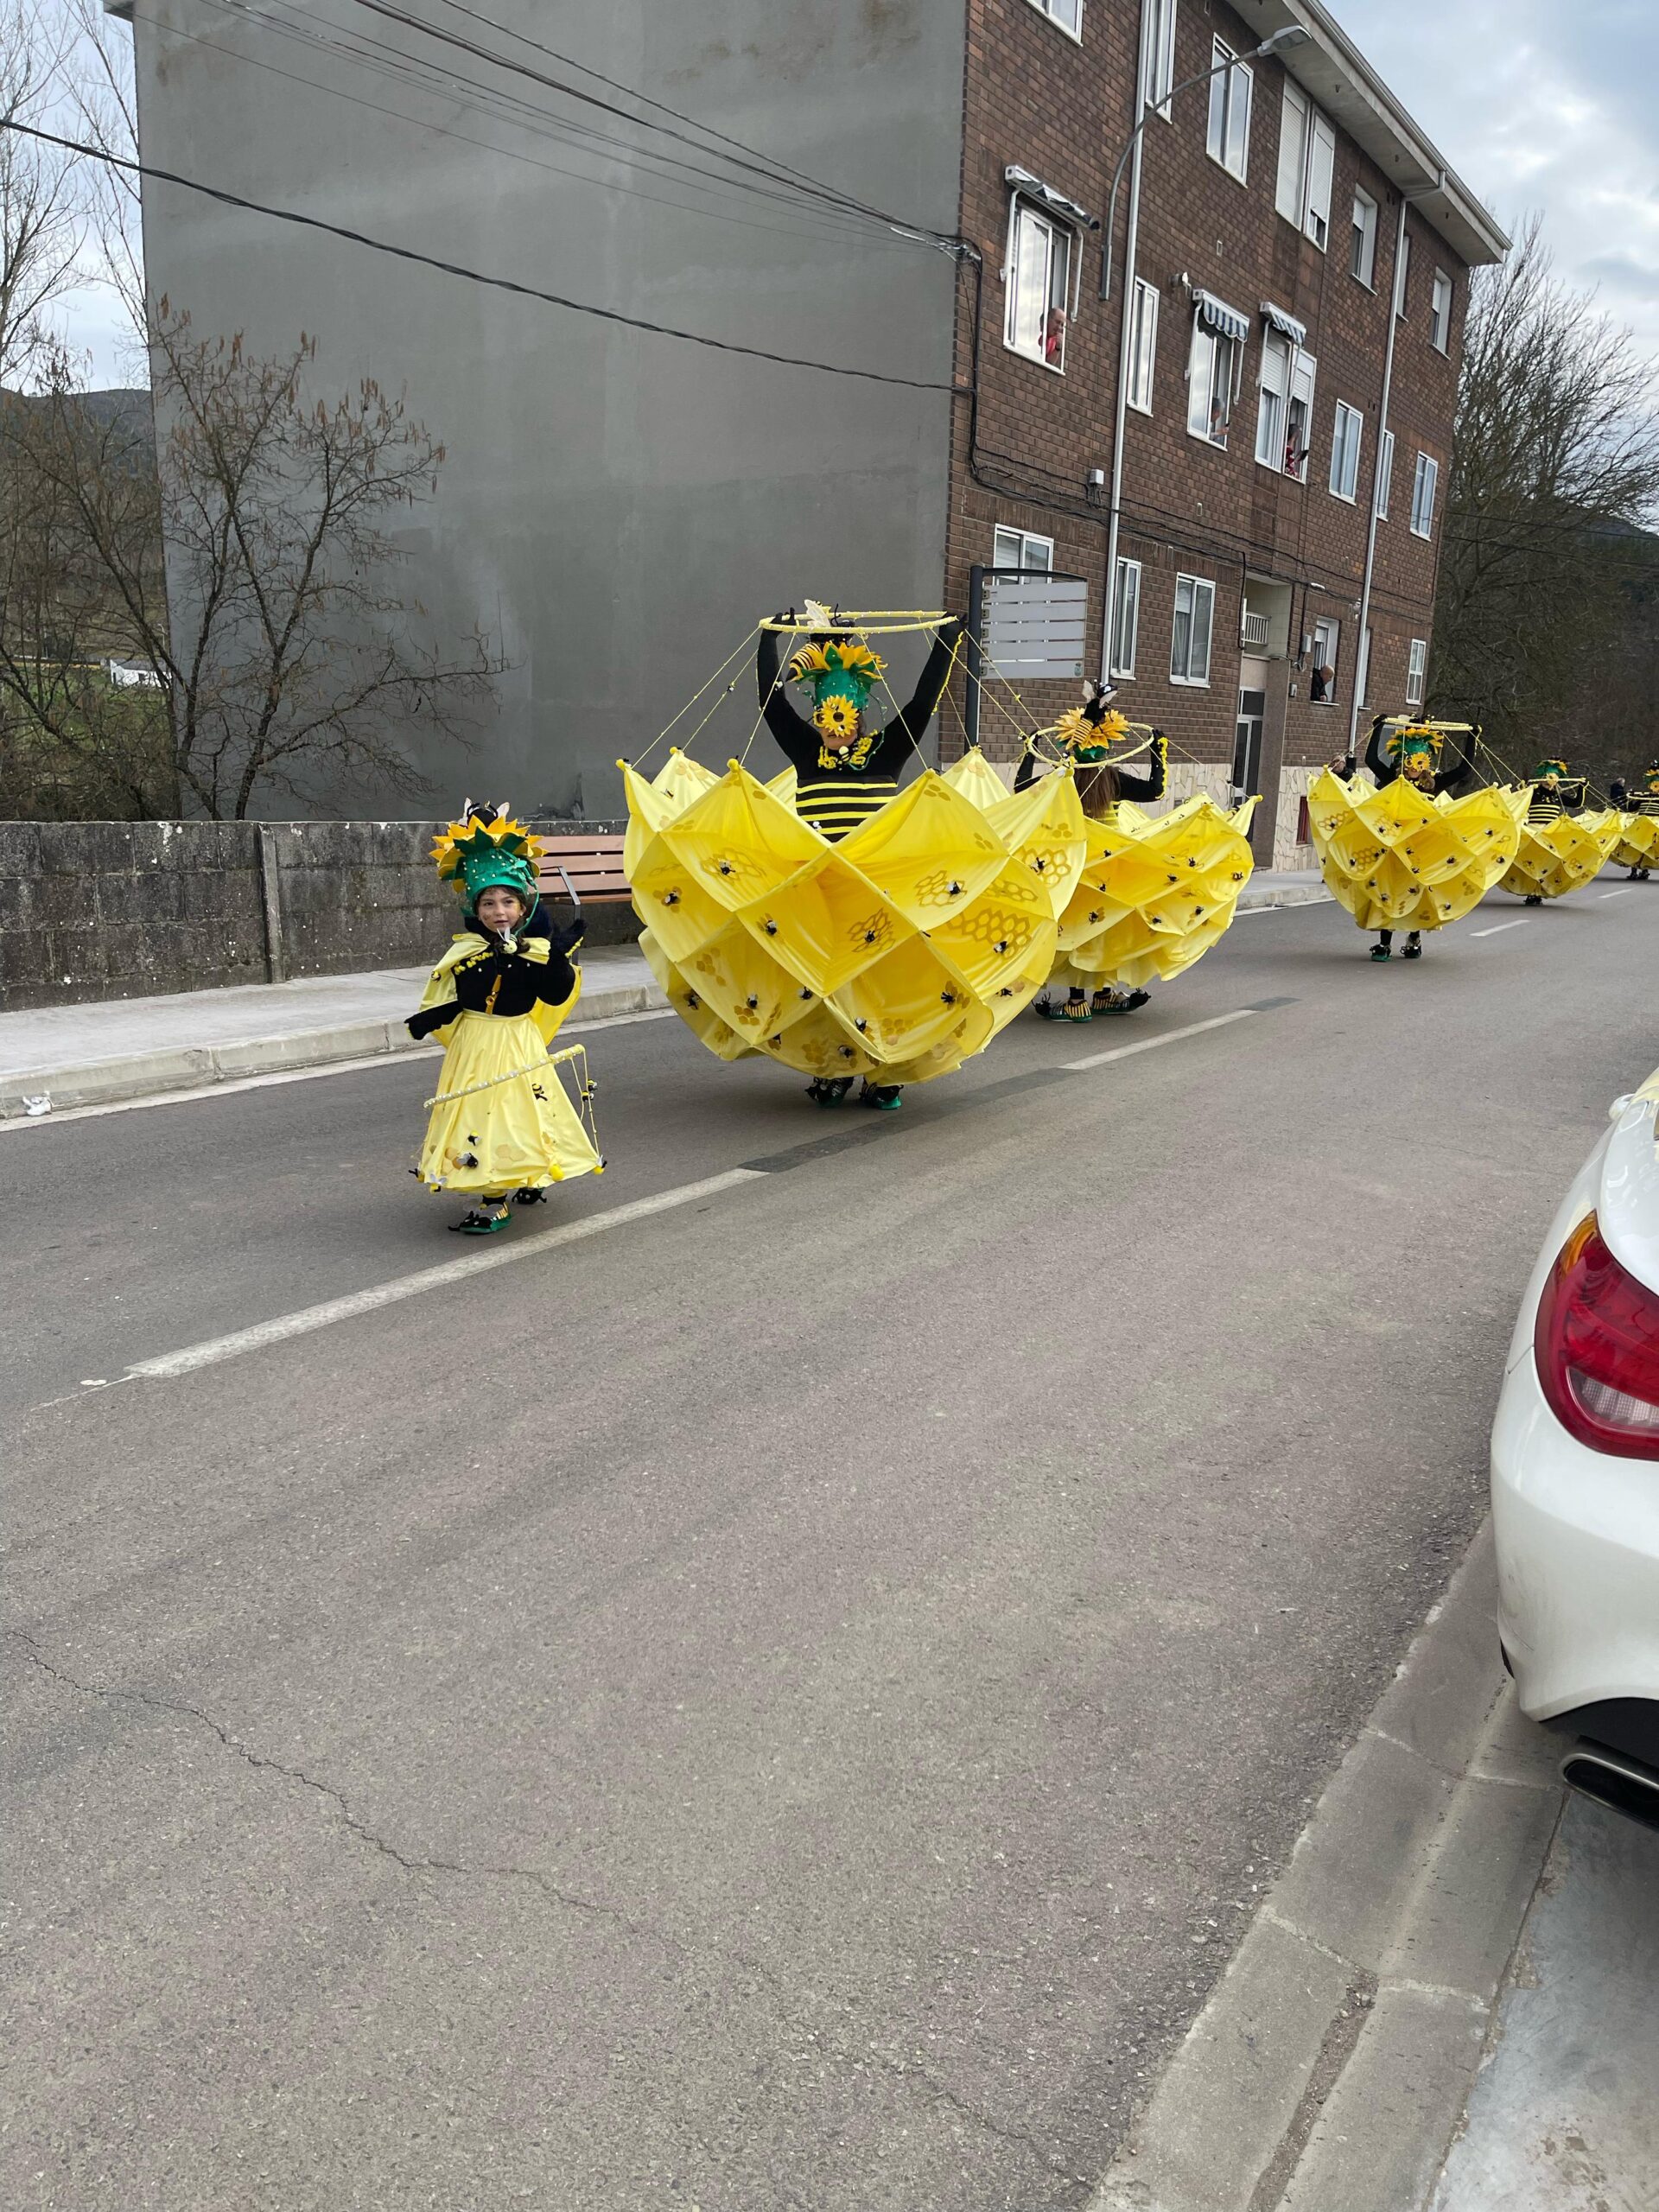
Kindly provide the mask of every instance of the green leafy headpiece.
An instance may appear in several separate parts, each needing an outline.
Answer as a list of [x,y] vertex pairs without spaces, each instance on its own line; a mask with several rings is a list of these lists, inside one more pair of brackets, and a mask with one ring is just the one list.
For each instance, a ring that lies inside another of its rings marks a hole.
[[490,887],[505,887],[524,901],[527,912],[534,907],[537,893],[537,863],[540,855],[540,842],[525,827],[512,819],[505,808],[474,807],[468,802],[463,819],[451,823],[435,842],[432,855],[441,879],[454,885],[467,913],[474,912],[479,897]]
[[1403,725],[1394,729],[1387,742],[1386,755],[1402,770],[1415,761],[1427,761],[1432,766],[1438,759],[1439,741],[1437,733],[1426,726]]
[[863,643],[849,637],[816,639],[796,652],[788,665],[788,678],[810,686],[814,700],[813,721],[828,735],[851,735],[875,681],[885,672],[885,663]]
[[1551,758],[1541,761],[1533,772],[1533,781],[1541,781],[1551,775],[1560,779],[1566,779],[1569,773],[1567,764],[1561,760]]

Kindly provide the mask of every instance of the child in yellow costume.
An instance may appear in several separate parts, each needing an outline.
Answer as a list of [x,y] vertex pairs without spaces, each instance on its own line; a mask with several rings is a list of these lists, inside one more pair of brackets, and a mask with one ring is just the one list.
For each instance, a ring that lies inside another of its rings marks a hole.
[[549,1061],[549,1045],[579,995],[580,979],[569,957],[582,940],[582,924],[556,925],[537,896],[536,838],[502,811],[469,803],[433,849],[441,878],[454,884],[463,901],[464,927],[433,971],[418,1010],[405,1024],[413,1038],[434,1035],[447,1046],[417,1171],[430,1190],[463,1192],[480,1201],[453,1227],[467,1234],[493,1234],[507,1226],[514,1196],[521,1205],[542,1202],[548,1185],[602,1169],[603,1163]]

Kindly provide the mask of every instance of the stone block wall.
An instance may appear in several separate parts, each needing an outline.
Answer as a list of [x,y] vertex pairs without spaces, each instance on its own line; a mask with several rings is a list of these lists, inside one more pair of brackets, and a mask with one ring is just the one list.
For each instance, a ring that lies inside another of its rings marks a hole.
[[[440,825],[431,822],[287,822],[283,823],[0,823],[0,1010],[81,1002],[419,964],[440,951],[455,926],[455,899],[437,881],[428,855]],[[612,905],[588,909],[589,943],[625,943],[639,932],[631,907]],[[537,823],[548,834],[620,831],[620,822]]]

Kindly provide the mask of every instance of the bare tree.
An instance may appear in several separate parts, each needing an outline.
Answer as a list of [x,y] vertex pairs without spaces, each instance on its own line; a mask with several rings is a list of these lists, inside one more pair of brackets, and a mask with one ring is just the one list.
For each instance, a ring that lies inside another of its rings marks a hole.
[[[48,338],[44,319],[52,303],[81,281],[79,263],[84,232],[82,181],[70,156],[15,130],[0,127],[0,387],[28,381]],[[34,0],[0,0],[0,124],[40,124],[61,91],[68,38],[62,19],[48,16]]]
[[452,652],[431,639],[423,613],[398,589],[400,556],[389,532],[398,514],[432,495],[444,449],[372,379],[335,400],[312,399],[302,386],[315,346],[307,336],[277,360],[252,357],[239,339],[202,339],[163,301],[151,335],[160,437],[149,467],[131,431],[97,423],[64,373],[38,401],[0,414],[15,562],[0,564],[0,690],[65,752],[103,755],[132,716],[89,718],[85,697],[56,677],[95,615],[100,636],[150,673],[168,721],[168,774],[182,801],[213,818],[244,817],[257,792],[352,800],[362,785],[412,792],[423,789],[406,741],[423,728],[462,742],[470,714],[487,702],[499,664],[476,629]]
[[1631,573],[1652,570],[1652,543],[1637,528],[1659,499],[1659,385],[1627,333],[1598,311],[1593,296],[1574,292],[1555,277],[1537,217],[1532,219],[1502,268],[1478,273],[1471,289],[1441,550],[1430,690],[1434,710],[1482,721],[1495,747],[1512,760],[1581,720],[1580,693],[1594,685],[1599,658],[1628,611]]

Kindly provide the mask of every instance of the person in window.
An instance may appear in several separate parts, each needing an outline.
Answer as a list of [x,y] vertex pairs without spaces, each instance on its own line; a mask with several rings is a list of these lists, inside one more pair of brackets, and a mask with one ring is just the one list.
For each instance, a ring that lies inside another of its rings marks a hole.
[[1316,665],[1311,671],[1309,693],[1311,703],[1330,703],[1332,697],[1332,685],[1335,671],[1328,665]]
[[[796,811],[832,843],[857,828],[897,792],[899,772],[919,744],[946,689],[962,630],[960,620],[948,617],[940,626],[911,699],[891,720],[874,729],[866,728],[865,711],[870,690],[885,672],[885,663],[850,632],[817,631],[795,652],[781,676],[779,631],[762,628],[755,659],[760,709],[769,731],[798,774]],[[852,1077],[814,1079],[806,1094],[821,1106],[839,1106],[851,1087]],[[902,1103],[900,1085],[874,1084],[864,1078],[859,1103],[893,1111]],[[814,700],[810,721],[792,707],[782,687],[790,681],[807,687]],[[786,626],[796,620],[792,611],[771,618]]]
[[1219,444],[1225,443],[1228,428],[1228,410],[1226,399],[1217,394],[1211,400],[1209,435],[1211,442]]
[[[1427,798],[1461,796],[1471,785],[1476,772],[1475,749],[1480,733],[1478,728],[1465,731],[1450,730],[1445,737],[1451,764],[1443,770],[1437,766],[1433,734],[1427,728],[1406,728],[1388,731],[1386,716],[1378,714],[1371,725],[1364,762],[1379,791],[1397,779],[1406,781]],[[1383,928],[1370,956],[1373,961],[1388,961],[1392,956],[1394,931]],[[1409,961],[1423,957],[1421,931],[1410,931],[1401,952]],[[1349,779],[1355,772],[1352,754],[1330,764],[1333,772]]]
[[[1134,777],[1107,763],[1107,748],[1112,736],[1126,731],[1128,725],[1109,709],[1106,688],[1096,683],[1084,706],[1063,717],[1056,734],[1076,769],[1078,800],[1086,816],[1109,822],[1121,801],[1148,804],[1164,797],[1167,782],[1167,741],[1162,731],[1153,730],[1147,774]],[[1115,985],[1097,987],[1090,996],[1084,986],[1072,982],[1065,1001],[1058,1007],[1046,991],[1034,1004],[1039,1019],[1087,1022],[1096,1015],[1124,1014],[1147,1002],[1150,994],[1143,988],[1128,989]],[[1038,755],[1028,749],[1015,776],[1015,791],[1028,788],[1039,772]],[[1064,973],[1066,963],[1062,962],[1056,976]]]
[[1065,312],[1060,306],[1052,306],[1047,311],[1045,321],[1043,345],[1044,359],[1048,365],[1059,367],[1063,365],[1066,322]]

